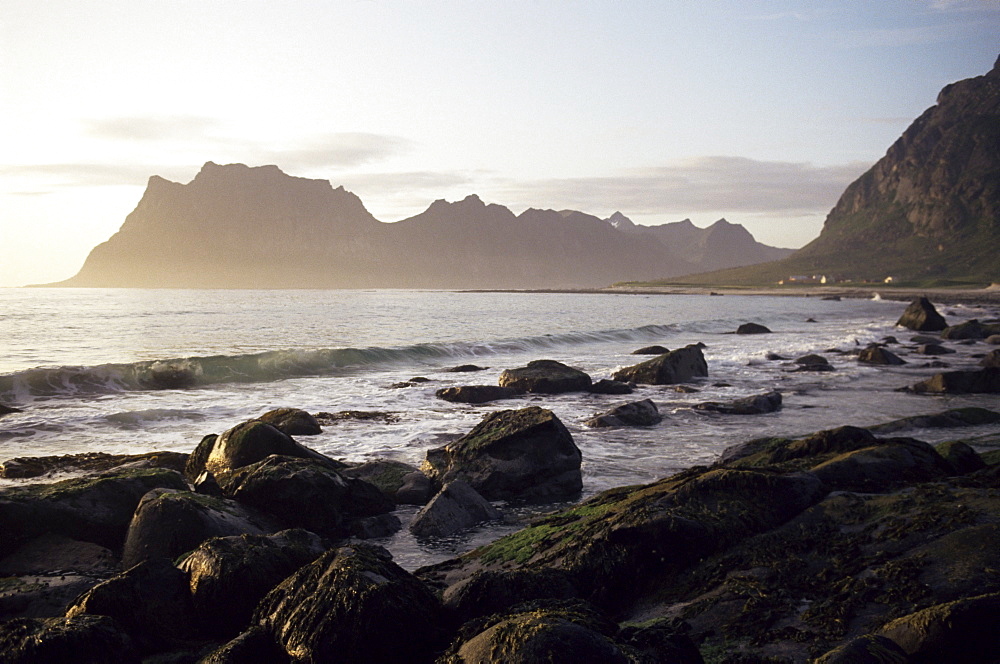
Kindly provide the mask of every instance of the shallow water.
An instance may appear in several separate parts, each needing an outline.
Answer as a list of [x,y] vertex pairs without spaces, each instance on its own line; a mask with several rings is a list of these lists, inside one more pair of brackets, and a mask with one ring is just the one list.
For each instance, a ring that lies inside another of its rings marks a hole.
[[[766,360],[768,351],[792,358],[811,352],[850,351],[891,334],[906,343],[914,333],[893,327],[906,303],[865,300],[831,301],[799,297],[526,293],[465,293],[430,291],[223,291],[76,289],[0,289],[0,401],[25,410],[0,420],[0,459],[91,451],[135,453],[161,449],[189,452],[206,433],[217,433],[274,407],[291,406],[311,411],[374,410],[396,413],[396,422],[344,421],[299,441],[331,456],[356,461],[383,456],[419,465],[427,449],[470,429],[489,411],[537,405],[552,409],[570,430],[583,453],[584,496],[615,486],[652,481],[689,466],[711,462],[729,445],[765,435],[797,435],[845,424],[870,425],[906,416],[971,405],[997,408],[997,395],[927,397],[893,391],[942,370],[920,366],[930,358],[909,356],[907,347],[891,348],[911,363],[900,367],[865,367],[851,356],[827,352],[835,373],[793,373],[789,362]],[[479,407],[447,403],[433,396],[437,388],[459,384],[496,384],[500,371],[540,358],[556,359],[601,378],[646,358],[629,354],[636,348],[656,343],[674,348],[704,342],[710,377],[692,383],[700,392],[682,395],[669,387],[643,386],[627,398],[579,394],[524,397]],[[505,528],[490,526],[446,541],[418,542],[404,532],[387,542],[400,562],[411,567],[441,559],[497,536]],[[620,402],[651,398],[665,417],[661,424],[648,428],[586,429],[583,420]],[[758,416],[728,416],[691,411],[692,403],[732,399],[775,389],[782,391],[785,406],[777,413]],[[954,368],[973,367],[987,347],[976,343],[942,359]],[[966,306],[944,307],[950,322],[995,316],[995,311]],[[768,335],[731,335],[739,324],[752,320],[775,331]],[[906,433],[933,443],[956,432],[932,430]],[[477,373],[447,373],[445,369],[465,362],[490,367]],[[398,390],[389,386],[418,375],[431,382]],[[988,427],[962,436],[996,432]]]

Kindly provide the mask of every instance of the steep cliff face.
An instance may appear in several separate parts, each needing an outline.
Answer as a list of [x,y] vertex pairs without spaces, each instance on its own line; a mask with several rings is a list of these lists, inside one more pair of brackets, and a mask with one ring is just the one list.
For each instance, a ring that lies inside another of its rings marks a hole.
[[[818,269],[839,269],[858,277],[876,277],[894,273],[908,277],[970,275],[997,276],[1000,246],[1000,59],[989,74],[951,84],[942,90],[935,105],[923,113],[888,150],[886,155],[847,189],[829,215],[820,236],[796,254],[795,259],[813,261]],[[874,262],[870,270],[863,269],[865,260]]]

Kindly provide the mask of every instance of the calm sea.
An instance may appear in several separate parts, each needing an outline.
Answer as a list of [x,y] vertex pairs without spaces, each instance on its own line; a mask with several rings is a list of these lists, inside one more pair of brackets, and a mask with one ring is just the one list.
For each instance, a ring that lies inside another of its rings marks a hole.
[[[191,451],[204,434],[219,432],[275,407],[291,406],[311,411],[373,410],[393,413],[391,422],[346,421],[299,441],[333,457],[356,462],[382,456],[419,465],[427,449],[472,428],[488,411],[536,405],[550,408],[567,425],[583,453],[585,496],[613,486],[651,481],[695,464],[710,463],[728,445],[764,435],[790,436],[846,424],[865,426],[905,416],[971,405],[997,408],[996,395],[927,397],[893,391],[942,370],[923,366],[928,358],[907,355],[906,347],[893,348],[910,362],[902,367],[866,367],[845,353],[893,334],[906,345],[914,333],[893,327],[906,303],[876,300],[833,301],[802,297],[449,292],[437,291],[245,291],[73,289],[0,289],[0,402],[24,409],[0,420],[0,459],[93,451],[132,453],[156,450]],[[586,395],[531,396],[482,406],[451,404],[435,398],[435,390],[455,384],[495,384],[500,372],[538,358],[555,359],[588,372],[597,380],[645,358],[629,354],[640,346],[658,344],[674,348],[702,341],[711,376],[694,383],[699,393],[681,394],[668,387],[641,387],[630,397]],[[490,527],[444,542],[414,542],[405,532],[387,543],[403,565],[426,564],[498,535],[504,528]],[[620,402],[652,398],[665,418],[655,428],[592,430],[582,426],[583,420]],[[760,416],[709,415],[689,409],[694,402],[729,400],[774,389],[783,392],[784,409]],[[768,351],[790,358],[823,351],[838,370],[827,373],[792,373],[790,363],[765,359]],[[945,358],[952,367],[973,367],[986,348],[978,343]],[[944,308],[950,322],[995,316],[996,312],[964,305]],[[747,336],[730,334],[744,321],[765,324],[774,334]],[[954,431],[927,430],[906,433],[931,442],[954,436]],[[468,362],[489,368],[477,373],[447,373],[445,369]],[[390,386],[420,376],[430,381],[403,389]],[[996,427],[963,432],[963,436],[997,432]]]

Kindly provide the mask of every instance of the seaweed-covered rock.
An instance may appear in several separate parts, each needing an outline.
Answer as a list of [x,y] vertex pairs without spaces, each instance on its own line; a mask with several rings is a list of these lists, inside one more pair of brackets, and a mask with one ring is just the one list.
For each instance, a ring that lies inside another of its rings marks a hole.
[[279,408],[267,412],[256,419],[272,425],[289,436],[304,435],[317,435],[322,433],[322,429],[314,416],[304,410],[295,408]]
[[639,364],[624,368],[613,374],[613,379],[622,382],[632,382],[640,384],[667,385],[684,382],[696,377],[708,377],[708,368],[702,352],[702,344],[693,344],[685,347],[663,354]]
[[0,623],[0,656],[5,664],[30,664],[72,662],[86,662],[90,664],[138,664],[140,659],[132,641],[115,621],[105,616],[80,615],[72,618],[19,618]]
[[902,359],[893,353],[878,345],[874,345],[861,350],[858,357],[858,361],[864,364],[877,365],[899,365],[906,364],[906,361]]
[[479,571],[460,582],[446,588],[442,595],[442,602],[457,624],[462,624],[474,619],[492,614],[505,612],[515,605],[534,600],[551,599],[571,599],[579,597],[579,592],[572,582],[569,573],[556,569],[514,569],[504,570]]
[[271,455],[311,459],[332,468],[341,468],[342,464],[299,444],[289,436],[272,425],[258,420],[251,420],[240,424],[226,431],[217,438],[205,460],[205,469],[217,476],[259,462]]
[[352,519],[374,516],[391,512],[396,504],[375,486],[359,479],[346,478],[337,471],[314,459],[273,455],[258,462],[240,468],[226,477],[222,485],[225,495],[242,504],[250,506],[272,517],[284,528],[301,527],[324,536],[337,537],[347,533]]
[[437,599],[421,582],[394,563],[385,549],[360,544],[329,551],[296,572],[280,584],[263,599],[256,610],[255,619],[295,661],[313,664],[367,662],[375,664],[384,663],[428,661],[441,644],[441,607]]
[[869,431],[876,433],[888,433],[910,428],[951,428],[991,424],[1000,422],[1000,413],[983,408],[973,407],[946,410],[939,413],[901,418],[887,423],[869,427]]
[[988,367],[980,370],[964,370],[939,373],[906,389],[918,394],[927,393],[941,394],[984,393],[1000,393],[1000,368]]
[[504,370],[499,377],[499,386],[508,387],[518,392],[550,394],[577,391],[586,391],[590,386],[592,381],[590,376],[584,372],[553,360],[535,360],[528,363],[526,367]]
[[761,414],[778,411],[782,405],[782,394],[776,390],[764,394],[748,396],[724,403],[716,402],[705,402],[694,405],[693,408],[697,410],[716,412],[726,414],[735,414],[744,415]]
[[649,426],[659,423],[662,419],[656,406],[650,399],[639,401],[631,402],[617,406],[585,422],[586,426],[593,427]]
[[445,484],[435,497],[417,513],[409,527],[410,531],[418,536],[431,537],[441,537],[453,534],[483,522],[499,520],[501,516],[499,511],[468,484],[459,479]]
[[128,470],[144,468],[164,468],[182,471],[188,458],[187,454],[165,451],[157,451],[143,454],[112,454],[95,452],[37,457],[17,457],[0,463],[0,478],[32,478],[58,472],[97,473],[124,472]]
[[756,439],[725,449],[717,465],[743,468],[764,467],[804,460],[798,465],[802,470],[816,464],[816,457],[836,455],[876,445],[878,441],[870,431],[857,427],[845,426],[830,430],[821,431],[800,439],[770,438]]
[[107,616],[118,622],[133,640],[140,651],[148,653],[195,643],[196,623],[186,575],[165,558],[155,558],[143,562],[94,587],[82,595],[67,609],[66,618],[73,618],[84,614]]
[[466,435],[442,447],[428,450],[423,470],[441,485],[456,480],[464,480],[488,500],[514,499],[547,500],[569,497],[579,492],[582,486],[581,463],[582,455],[565,426],[551,411],[537,407],[508,410],[490,413]]
[[620,395],[631,394],[635,389],[633,384],[626,382],[608,379],[600,379],[592,384],[588,390],[591,394]]
[[994,334],[1000,333],[1000,324],[988,324],[980,323],[977,319],[974,319],[952,326],[945,328],[941,333],[941,339],[960,340],[971,340],[985,339]]
[[278,645],[267,631],[255,625],[214,650],[199,660],[197,664],[245,664],[249,663],[286,664],[291,662],[289,655]]
[[929,444],[912,439],[900,438],[887,440],[878,445],[848,452],[813,467],[811,471],[828,486],[836,490],[875,492],[885,491],[902,485],[939,479],[952,474],[952,468]]
[[430,498],[431,487],[430,480],[420,472],[418,468],[406,463],[389,459],[379,458],[345,468],[339,473],[345,477],[359,479],[376,486],[387,496],[399,504],[425,504]]
[[736,333],[742,335],[771,333],[772,331],[765,326],[753,322],[749,323],[744,323],[738,326]]
[[896,325],[917,331],[937,331],[944,330],[947,326],[946,320],[937,311],[929,300],[925,297],[921,297],[914,300],[904,311]]
[[465,386],[454,386],[437,390],[435,394],[438,398],[451,402],[477,404],[486,403],[497,400],[517,397],[521,392],[515,388],[493,385],[467,385]]
[[941,662],[968,664],[997,661],[1000,657],[1000,633],[997,629],[997,618],[1000,614],[1000,593],[993,593],[933,606],[890,622],[879,630],[878,634],[889,638],[898,644],[914,664]]
[[233,501],[189,492],[170,489],[157,489],[145,494],[136,509],[126,535],[122,558],[123,566],[130,567],[144,560],[160,557],[172,559],[195,548],[202,542],[211,537],[272,532],[278,529],[266,519]]
[[964,475],[985,468],[986,464],[976,451],[967,444],[961,441],[946,441],[935,446],[936,451],[951,465],[955,474]]
[[185,489],[186,485],[178,472],[171,470],[154,468],[133,470],[65,480],[53,483],[6,487],[0,490],[0,521],[3,525],[3,536],[0,540],[0,555],[6,555],[22,543],[46,532],[54,533],[78,540],[96,543],[116,551],[120,549],[134,511],[143,495],[155,488]]
[[815,660],[814,664],[908,664],[908,658],[905,652],[892,640],[882,636],[869,634],[854,639],[843,645],[838,647]]
[[195,612],[203,632],[216,637],[234,637],[246,628],[259,601],[275,586],[301,567],[313,561],[328,548],[323,540],[313,533],[299,529],[281,531],[272,535],[246,535],[212,538],[203,542],[178,565],[186,573]]

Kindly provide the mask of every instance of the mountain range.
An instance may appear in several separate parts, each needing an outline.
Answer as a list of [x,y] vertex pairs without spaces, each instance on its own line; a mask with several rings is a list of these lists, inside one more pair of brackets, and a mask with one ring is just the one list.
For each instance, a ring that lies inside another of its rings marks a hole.
[[435,201],[423,213],[391,224],[373,217],[356,195],[326,181],[289,176],[275,166],[219,165],[208,161],[190,183],[182,184],[152,176],[140,201],[116,234],[92,250],[77,276],[50,286],[97,287],[265,288],[437,288],[498,289],[593,288],[624,280],[648,280],[772,260],[793,252],[760,244],[741,226],[722,220],[703,230],[686,221],[650,227],[636,225],[619,212],[607,219],[575,211],[529,209],[517,215],[503,205],[487,204],[473,194],[458,202]]

